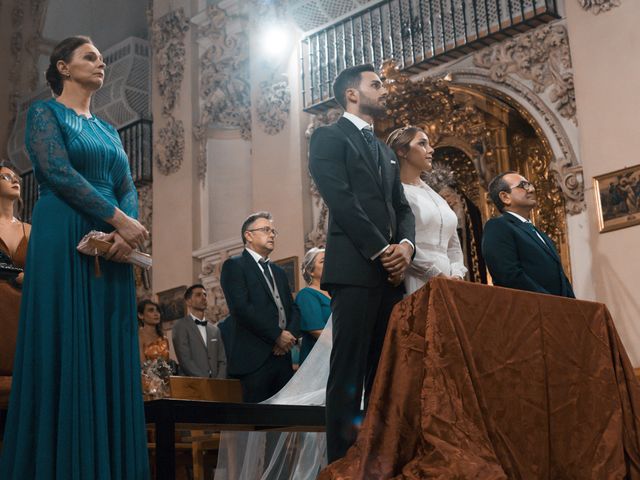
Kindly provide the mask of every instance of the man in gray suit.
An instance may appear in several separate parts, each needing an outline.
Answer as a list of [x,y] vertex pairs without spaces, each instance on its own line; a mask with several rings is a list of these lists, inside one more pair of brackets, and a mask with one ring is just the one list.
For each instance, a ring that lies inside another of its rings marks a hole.
[[205,287],[199,283],[189,287],[185,292],[184,296],[188,311],[187,316],[177,321],[173,328],[172,337],[173,344],[182,374],[187,376],[217,378],[227,378],[227,361],[224,346],[219,329],[213,324],[207,321],[204,316],[207,305],[207,293]]

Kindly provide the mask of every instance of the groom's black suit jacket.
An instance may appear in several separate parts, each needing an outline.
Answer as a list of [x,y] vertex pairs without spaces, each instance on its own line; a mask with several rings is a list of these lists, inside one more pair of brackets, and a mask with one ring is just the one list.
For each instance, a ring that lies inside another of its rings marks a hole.
[[564,272],[559,255],[552,240],[545,233],[538,230],[546,245],[542,243],[533,230],[526,224],[509,213],[505,213],[499,217],[492,218],[485,224],[482,243],[482,249],[483,255],[495,285],[511,288],[575,298],[572,287]]
[[389,147],[378,141],[379,165],[375,165],[371,152],[360,130],[349,120],[343,117],[334,124],[318,128],[311,137],[309,168],[313,178],[329,210],[329,220],[324,268],[321,288],[330,289],[332,285],[347,285],[367,287],[376,287],[386,280],[387,276],[379,260],[371,261],[372,257],[387,245],[407,239],[415,244],[415,221],[410,207],[405,197],[399,177],[399,166],[395,155]]
[[[244,250],[241,255],[232,257],[224,262],[221,273],[221,284],[230,313],[228,333],[225,339],[229,344],[227,348],[227,367],[229,375],[244,375],[255,371],[269,359],[276,341],[282,331],[278,324],[278,309],[270,289],[261,269],[248,251]],[[300,316],[298,306],[294,303],[285,271],[277,265],[270,263],[271,271],[285,311],[287,322],[285,329],[289,331],[295,336],[299,336]]]

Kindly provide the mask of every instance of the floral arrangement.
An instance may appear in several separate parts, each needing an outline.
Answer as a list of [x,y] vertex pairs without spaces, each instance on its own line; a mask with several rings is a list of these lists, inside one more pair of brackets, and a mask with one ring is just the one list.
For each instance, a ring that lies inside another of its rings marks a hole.
[[424,182],[428,184],[434,191],[439,192],[445,187],[450,186],[454,186],[457,184],[453,171],[447,166],[441,163],[435,162],[430,172],[424,172],[421,176]]
[[170,396],[169,377],[173,374],[177,373],[177,365],[173,360],[169,360],[159,357],[160,358],[146,360],[142,366],[142,378],[143,394],[150,399],[157,399]]

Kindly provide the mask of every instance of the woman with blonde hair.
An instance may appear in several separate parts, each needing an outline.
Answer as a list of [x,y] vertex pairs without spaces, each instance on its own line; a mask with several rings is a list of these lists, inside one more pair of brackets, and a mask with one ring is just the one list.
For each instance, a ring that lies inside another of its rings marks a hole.
[[415,218],[415,240],[416,254],[405,274],[405,286],[408,294],[414,292],[433,277],[438,276],[454,279],[463,279],[467,271],[463,261],[463,255],[457,232],[457,216],[444,199],[421,179],[421,174],[432,169],[433,148],[425,131],[415,126],[407,126],[395,130],[390,134],[386,142],[394,151],[400,163],[400,176],[406,198],[410,205]]

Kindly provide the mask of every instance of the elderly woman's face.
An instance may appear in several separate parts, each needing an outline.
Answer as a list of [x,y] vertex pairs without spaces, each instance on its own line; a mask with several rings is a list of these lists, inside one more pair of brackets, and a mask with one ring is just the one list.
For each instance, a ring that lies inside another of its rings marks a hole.
[[314,265],[311,274],[312,278],[319,280],[322,276],[324,263],[325,252],[319,252],[315,258]]

